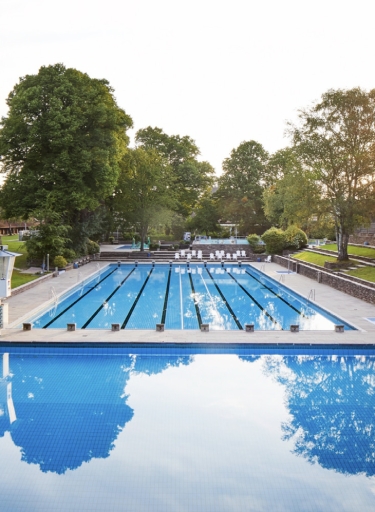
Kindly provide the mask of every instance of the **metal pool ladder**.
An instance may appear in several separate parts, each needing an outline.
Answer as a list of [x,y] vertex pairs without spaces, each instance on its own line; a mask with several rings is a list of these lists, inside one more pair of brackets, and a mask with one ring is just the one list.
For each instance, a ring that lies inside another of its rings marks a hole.
[[315,289],[311,289],[309,293],[307,298],[307,302],[314,301],[315,301]]
[[54,286],[51,286],[50,289],[50,297],[53,301],[54,305],[57,305],[58,301],[58,299]]

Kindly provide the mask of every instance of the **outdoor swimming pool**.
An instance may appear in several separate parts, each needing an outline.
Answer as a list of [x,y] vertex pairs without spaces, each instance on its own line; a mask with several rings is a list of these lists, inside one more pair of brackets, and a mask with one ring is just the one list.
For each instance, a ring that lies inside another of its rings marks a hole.
[[[88,329],[110,329],[112,323],[118,323],[124,329],[154,329],[157,323],[163,323],[166,329],[200,329],[201,324],[209,324],[209,328],[215,330],[244,330],[246,325],[253,324],[255,330],[289,330],[291,325],[299,325],[300,330],[334,330],[334,325],[345,323],[321,309],[315,304],[291,292],[279,282],[272,279],[248,265],[214,264],[155,264],[136,264],[110,265],[86,283],[79,285],[62,300],[51,304],[47,310],[32,319],[34,328],[66,328],[67,323],[76,323],[77,328]],[[345,329],[352,329],[351,325],[345,324]]]
[[22,347],[12,343],[12,347],[0,346],[2,369],[0,411],[0,477],[1,509],[5,511],[72,512],[140,512],[170,512],[183,511],[206,512],[294,511],[303,512],[372,512],[374,508],[375,472],[374,410],[375,406],[374,349],[329,347],[316,347],[312,350],[294,349],[237,347],[223,348],[161,346],[124,348],[105,345],[84,348],[48,346]]

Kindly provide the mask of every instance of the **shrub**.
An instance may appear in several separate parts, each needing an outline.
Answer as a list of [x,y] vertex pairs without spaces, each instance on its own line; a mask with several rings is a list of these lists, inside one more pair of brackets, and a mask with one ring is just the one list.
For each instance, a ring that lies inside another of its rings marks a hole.
[[250,246],[253,250],[258,246],[261,239],[259,235],[255,234],[251,234],[247,236],[247,240]]
[[68,261],[72,261],[76,258],[76,254],[74,250],[73,249],[65,248],[62,252],[62,256]]
[[122,234],[123,239],[126,240],[132,240],[133,236],[133,233],[132,232],[128,232],[124,231]]
[[96,254],[100,252],[100,248],[99,244],[94,241],[90,240],[88,240],[86,246],[87,244],[87,251],[89,255],[91,255]]
[[260,254],[264,252],[265,250],[265,246],[263,242],[262,241],[260,236],[256,234],[252,234],[248,235],[247,240],[253,252],[253,253]]
[[149,248],[149,250],[155,251],[156,250],[159,248],[159,244],[154,243],[150,243]]
[[59,255],[55,257],[53,261],[55,267],[61,268],[65,268],[67,264],[67,261],[63,256]]
[[266,245],[263,243],[262,243],[258,245],[253,249],[253,253],[257,254],[261,254],[265,252],[266,252]]
[[281,253],[285,246],[285,232],[280,229],[273,227],[264,232],[261,237],[262,241],[266,244],[266,251],[270,254]]
[[285,243],[284,248],[293,249],[300,249],[306,247],[308,244],[308,240],[307,236],[304,231],[303,231],[297,227],[292,225],[287,228],[284,233],[285,237]]

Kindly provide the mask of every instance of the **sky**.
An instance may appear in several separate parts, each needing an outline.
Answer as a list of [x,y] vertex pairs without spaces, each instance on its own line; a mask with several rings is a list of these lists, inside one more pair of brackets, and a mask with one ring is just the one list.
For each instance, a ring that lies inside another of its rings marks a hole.
[[138,129],[149,126],[162,128],[169,135],[191,136],[201,150],[200,159],[210,161],[219,176],[223,160],[243,141],[256,140],[271,154],[289,144],[285,135],[286,121],[298,122],[298,109],[308,107],[329,89],[360,87],[369,90],[375,87],[375,68],[374,64],[375,32],[373,25],[375,6],[374,0],[302,0],[123,0],[0,0],[0,116],[7,115],[6,98],[21,76],[37,73],[40,67],[60,63],[87,73],[91,78],[106,78],[114,89],[118,105],[132,117],[134,123],[131,138]]

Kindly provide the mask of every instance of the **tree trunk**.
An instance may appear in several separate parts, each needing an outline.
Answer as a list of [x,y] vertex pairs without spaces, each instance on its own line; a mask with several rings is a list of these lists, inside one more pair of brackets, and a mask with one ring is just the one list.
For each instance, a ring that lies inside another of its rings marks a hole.
[[144,251],[144,245],[145,239],[148,229],[148,224],[146,225],[141,225],[140,232],[141,239],[140,244],[140,251]]
[[348,255],[347,248],[349,240],[349,234],[345,232],[342,227],[343,226],[339,226],[338,235],[337,245],[338,251],[338,261],[348,261]]

